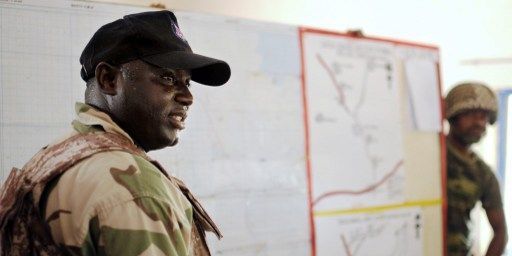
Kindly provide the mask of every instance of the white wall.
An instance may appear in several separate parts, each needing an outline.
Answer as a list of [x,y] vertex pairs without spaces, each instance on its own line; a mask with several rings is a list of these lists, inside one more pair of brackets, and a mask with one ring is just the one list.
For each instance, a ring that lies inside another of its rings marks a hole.
[[[160,1],[144,0],[99,0],[105,2],[113,2],[138,5],[149,5],[153,3],[160,3],[171,9],[192,11],[296,25],[301,25],[338,31],[344,31],[348,29],[362,29],[366,35],[398,39],[436,45],[440,48],[443,92],[447,92],[454,83],[463,80],[483,80],[495,89],[512,87],[512,0],[454,0],[450,1],[434,0],[389,0],[385,1],[373,0],[336,0],[253,0],[249,1],[237,0],[164,0]],[[496,135],[492,128],[486,139],[475,148],[492,167],[496,167]],[[489,230],[483,220],[483,244],[486,244]]]

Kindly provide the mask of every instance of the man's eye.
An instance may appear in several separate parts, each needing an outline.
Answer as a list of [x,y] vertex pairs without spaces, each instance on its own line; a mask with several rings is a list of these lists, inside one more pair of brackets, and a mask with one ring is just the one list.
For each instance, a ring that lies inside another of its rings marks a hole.
[[167,82],[165,83],[173,84],[177,81],[176,80],[173,76],[162,76],[161,78]]

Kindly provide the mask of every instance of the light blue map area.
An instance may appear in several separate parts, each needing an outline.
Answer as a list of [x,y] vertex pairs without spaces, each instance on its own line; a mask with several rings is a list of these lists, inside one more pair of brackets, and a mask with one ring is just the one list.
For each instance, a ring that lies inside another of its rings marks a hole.
[[217,89],[198,85],[192,88],[195,100],[187,120],[187,128],[183,133],[178,146],[158,152],[158,158],[178,176],[183,178],[202,200],[218,222],[225,236],[220,243],[211,238],[212,249],[219,255],[308,255],[310,251],[304,140],[303,110],[301,89],[299,40],[296,27],[185,13],[178,13],[181,27],[193,48],[199,53],[225,59],[232,67],[232,76],[229,83]]

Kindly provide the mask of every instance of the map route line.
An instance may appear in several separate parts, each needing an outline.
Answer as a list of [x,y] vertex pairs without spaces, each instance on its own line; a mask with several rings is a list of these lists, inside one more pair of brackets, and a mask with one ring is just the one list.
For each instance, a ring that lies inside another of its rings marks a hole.
[[432,199],[428,199],[416,201],[410,201],[402,203],[395,204],[374,206],[361,208],[351,209],[333,210],[329,210],[315,211],[314,214],[315,217],[332,217],[344,215],[349,215],[367,213],[377,213],[385,211],[415,207],[433,207],[438,206],[442,204],[442,198],[434,198]]
[[344,235],[341,235],[341,240],[342,240],[346,255],[348,256],[352,256],[352,252],[351,254],[350,249],[347,241]]
[[339,195],[359,195],[371,192],[378,188],[378,187],[382,185],[396,173],[400,168],[403,164],[403,160],[399,160],[395,165],[394,168],[377,182],[365,188],[358,190],[339,190],[327,192],[321,195],[314,200],[312,204],[313,206],[321,201],[326,198]]
[[323,58],[318,53],[316,56],[318,60],[324,69],[325,69],[329,76],[337,91],[338,91],[340,102],[343,107],[347,112],[347,113],[351,113],[351,112],[346,104],[346,96],[342,86],[339,85],[335,77],[335,75]]

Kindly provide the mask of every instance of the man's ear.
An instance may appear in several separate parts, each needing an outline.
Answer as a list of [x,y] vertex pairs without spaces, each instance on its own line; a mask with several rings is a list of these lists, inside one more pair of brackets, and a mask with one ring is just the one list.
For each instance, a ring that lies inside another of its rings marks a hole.
[[117,79],[119,75],[121,75],[120,69],[105,62],[101,62],[96,66],[95,73],[96,80],[100,89],[102,93],[109,95],[116,95],[118,87]]

